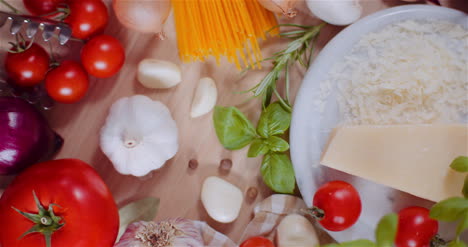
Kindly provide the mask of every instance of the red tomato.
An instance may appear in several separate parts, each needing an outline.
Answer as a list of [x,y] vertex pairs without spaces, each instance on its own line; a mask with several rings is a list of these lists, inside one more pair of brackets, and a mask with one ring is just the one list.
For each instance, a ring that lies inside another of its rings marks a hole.
[[321,186],[316,192],[313,199],[313,203],[314,207],[323,210],[324,216],[318,221],[322,226],[328,230],[333,231],[342,231],[352,226],[358,219],[360,215],[362,206],[359,194],[355,188],[350,184],[343,181],[332,181]]
[[240,247],[275,247],[273,243],[268,239],[263,237],[257,236],[258,237],[253,237],[248,239],[241,244]]
[[119,219],[118,210],[111,193],[103,181],[93,168],[80,160],[72,159],[62,159],[41,163],[30,167],[18,175],[8,188],[4,192],[0,200],[0,222],[8,222],[8,227],[2,227],[0,234],[0,247],[46,247],[44,236],[40,233],[32,233],[20,238],[22,234],[34,226],[34,223],[17,212],[12,207],[24,212],[38,214],[38,209],[33,196],[33,191],[37,196],[41,204],[46,210],[52,205],[55,215],[61,217],[60,222],[65,224],[51,235],[51,247],[112,247],[116,239],[119,226]]
[[436,220],[429,218],[429,210],[425,208],[419,207],[409,207],[402,210],[398,213],[398,229],[396,239],[396,247],[429,247],[431,239],[437,234],[438,230],[438,223]]
[[123,47],[119,41],[113,37],[108,35],[99,35],[90,40],[82,49],[81,54],[81,60],[84,67],[88,73],[96,77],[102,78],[106,78],[111,76],[115,74],[120,70],[124,63],[125,59],[125,51]]
[[37,16],[46,15],[56,11],[60,4],[66,3],[65,2],[65,0],[23,0],[23,3],[26,9],[33,15]]
[[18,51],[18,48],[13,48],[7,55],[5,61],[5,69],[8,75],[17,85],[26,87],[36,85],[40,83],[44,80],[46,74],[49,68],[49,55],[39,44],[33,43],[29,48],[23,51]]
[[68,0],[69,10],[70,8],[70,15],[64,21],[69,24],[72,30],[72,36],[81,39],[87,39],[97,34],[102,33],[107,25],[109,18],[106,5],[100,0]]
[[65,103],[74,103],[78,101],[84,97],[88,89],[89,83],[87,74],[83,68],[79,63],[72,61],[64,61],[62,64],[48,72],[46,77],[45,84],[47,92],[51,98],[58,102]]

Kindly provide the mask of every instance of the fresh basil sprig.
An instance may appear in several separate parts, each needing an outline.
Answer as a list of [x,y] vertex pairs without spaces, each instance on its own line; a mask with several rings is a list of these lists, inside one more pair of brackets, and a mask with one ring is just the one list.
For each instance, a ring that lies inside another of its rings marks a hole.
[[[455,197],[449,198],[438,203],[434,205],[431,209],[430,213],[430,217],[437,220],[447,222],[459,222],[456,231],[456,239],[448,244],[449,247],[464,247],[468,246],[458,237],[462,234],[461,233],[468,229],[468,174],[465,178],[464,185],[462,191],[463,197]],[[453,160],[450,166],[453,170],[460,172],[468,172],[468,157],[464,156],[460,156]]]
[[248,157],[256,157],[260,155],[264,155],[261,167],[261,171],[262,177],[266,185],[270,187],[273,191],[280,193],[293,193],[295,186],[295,180],[294,171],[290,159],[284,152],[289,150],[289,143],[281,137],[290,127],[291,117],[291,113],[282,106],[278,101],[269,105],[262,113],[258,122],[256,129],[243,113],[234,107],[221,107],[217,106],[214,111],[214,125],[219,141],[226,149],[235,150],[245,147],[250,144],[248,153]]

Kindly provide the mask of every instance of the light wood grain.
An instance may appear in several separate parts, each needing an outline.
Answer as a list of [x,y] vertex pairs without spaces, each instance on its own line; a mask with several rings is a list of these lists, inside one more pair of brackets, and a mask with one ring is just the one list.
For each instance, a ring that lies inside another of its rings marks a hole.
[[[246,76],[241,77],[239,71],[225,61],[217,66],[212,59],[205,63],[182,64],[183,82],[175,88],[162,90],[149,90],[140,85],[135,78],[137,63],[144,58],[156,58],[172,61],[179,64],[172,14],[165,28],[168,38],[163,41],[158,41],[155,35],[135,33],[122,27],[111,12],[111,19],[106,33],[116,36],[124,45],[126,50],[126,63],[119,74],[109,79],[92,79],[89,93],[82,102],[72,105],[58,105],[47,115],[53,128],[65,138],[65,145],[56,158],[78,158],[94,166],[111,190],[118,204],[121,205],[140,198],[150,196],[159,197],[162,201],[156,220],[171,217],[182,217],[207,221],[214,228],[226,234],[237,242],[246,225],[251,220],[253,205],[271,194],[270,190],[264,185],[259,175],[260,159],[246,158],[246,149],[233,152],[223,149],[216,137],[212,122],[212,113],[192,120],[189,115],[194,89],[199,78],[203,76],[210,76],[216,81],[219,93],[218,105],[239,107],[255,123],[260,113],[260,106],[258,100],[246,101],[250,95],[234,93],[248,89],[257,83],[268,70],[268,65],[262,70],[249,72]],[[119,98],[136,94],[144,94],[167,105],[178,125],[180,148],[176,156],[166,163],[164,167],[143,178],[122,175],[116,172],[111,163],[101,151],[99,147],[99,133],[107,115],[110,105]],[[201,184],[206,176],[217,175],[236,185],[244,192],[251,186],[260,189],[256,200],[244,202],[239,217],[234,223],[228,224],[217,223],[210,219],[203,207],[199,198]],[[284,47],[284,41],[275,38],[262,42],[263,54],[266,57]],[[363,1],[366,14],[400,3],[393,1]],[[318,42],[319,50],[342,28],[328,25],[323,31]],[[299,16],[293,22],[310,25],[318,23],[301,3]],[[296,66],[292,71],[292,91],[293,97],[300,85],[305,69]],[[77,43],[57,48],[60,54],[71,53],[67,57],[77,58],[81,44]],[[232,159],[233,167],[229,174],[222,174],[218,169],[219,162],[224,158]],[[3,29],[0,33],[0,47],[5,48],[8,34]],[[200,166],[195,170],[191,170],[187,167],[189,159],[197,159]],[[12,179],[4,176],[0,181],[0,187],[4,187]],[[323,242],[331,241],[327,236],[322,235]],[[280,19],[283,23],[290,20]],[[1,52],[1,61],[5,53]]]

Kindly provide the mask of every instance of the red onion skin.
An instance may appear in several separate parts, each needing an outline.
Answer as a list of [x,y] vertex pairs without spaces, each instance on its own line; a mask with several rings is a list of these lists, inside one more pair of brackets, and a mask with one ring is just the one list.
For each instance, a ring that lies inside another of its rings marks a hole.
[[28,166],[36,163],[44,159],[48,158],[59,150],[63,144],[63,139],[50,128],[46,120],[38,110],[22,99],[10,97],[0,97],[0,175],[9,175],[17,173]]

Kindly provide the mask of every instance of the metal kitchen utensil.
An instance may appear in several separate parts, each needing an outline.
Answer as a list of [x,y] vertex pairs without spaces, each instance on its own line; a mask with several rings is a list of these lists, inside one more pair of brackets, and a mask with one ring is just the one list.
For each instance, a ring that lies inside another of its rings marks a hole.
[[0,11],[0,28],[3,26],[9,21],[11,22],[10,29],[10,33],[14,35],[21,31],[24,24],[26,25],[26,36],[30,38],[34,37],[38,32],[40,28],[42,31],[42,37],[44,41],[49,41],[53,37],[56,30],[58,30],[58,34],[57,37],[61,46],[68,42],[71,37],[72,32],[70,28],[67,24],[44,18],[32,16],[24,15],[19,15]]

